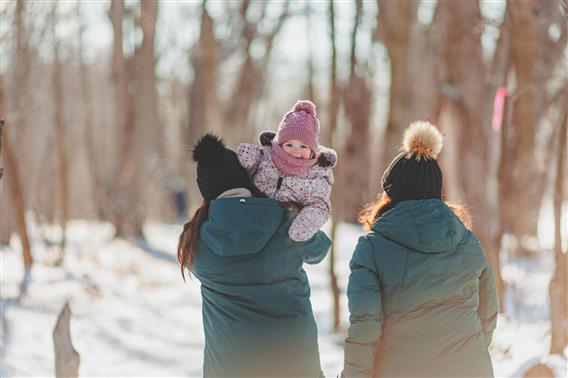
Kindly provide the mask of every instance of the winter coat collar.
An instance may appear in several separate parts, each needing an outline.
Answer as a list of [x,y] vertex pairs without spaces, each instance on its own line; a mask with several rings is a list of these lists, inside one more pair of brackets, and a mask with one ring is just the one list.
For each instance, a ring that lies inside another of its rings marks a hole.
[[220,194],[217,198],[217,199],[228,198],[247,198],[252,197],[252,195],[251,191],[245,188],[233,188],[235,189],[230,189]]
[[467,229],[448,206],[438,199],[426,199],[424,200],[409,200],[400,202],[392,209],[383,214],[372,226],[372,230],[397,243],[418,252],[427,253],[441,253],[451,251],[459,244],[467,233]]

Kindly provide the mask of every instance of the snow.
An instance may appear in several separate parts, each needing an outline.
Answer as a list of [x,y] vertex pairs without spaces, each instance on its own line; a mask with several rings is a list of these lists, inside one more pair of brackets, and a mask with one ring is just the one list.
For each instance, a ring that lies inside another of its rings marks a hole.
[[[2,328],[0,377],[27,376],[54,376],[52,332],[58,314],[67,300],[72,310],[71,329],[74,346],[81,355],[80,376],[201,376],[203,337],[199,281],[190,278],[183,283],[175,254],[175,250],[181,225],[150,223],[145,227],[146,243],[134,243],[112,238],[112,226],[101,222],[77,220],[70,222],[67,231],[68,248],[63,268],[51,266],[58,251],[49,240],[55,240],[60,233],[56,227],[32,226],[31,231],[35,262],[28,293],[19,302],[15,301],[23,272],[19,240],[14,236],[9,246],[2,246],[0,251]],[[553,253],[545,252],[538,259],[504,258],[502,274],[509,286],[505,313],[500,318],[491,351],[497,376],[509,377],[521,375],[525,364],[542,360],[551,361],[560,376],[566,375],[566,359],[558,356],[547,358],[550,335],[548,320],[548,285],[553,267]],[[306,268],[311,284],[313,307],[319,331],[319,343],[323,369],[326,376],[335,377],[341,372],[343,360],[343,341],[348,323],[348,315],[345,291],[349,272],[348,262],[362,229],[355,225],[340,223],[336,243],[336,270],[341,290],[342,331],[338,334],[332,333],[332,295],[329,289],[328,260]]]

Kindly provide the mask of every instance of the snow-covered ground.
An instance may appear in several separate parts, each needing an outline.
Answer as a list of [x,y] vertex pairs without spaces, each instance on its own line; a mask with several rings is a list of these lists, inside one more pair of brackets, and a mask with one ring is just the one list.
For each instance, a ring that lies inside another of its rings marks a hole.
[[[67,231],[68,249],[63,268],[51,266],[58,250],[44,243],[44,239],[56,238],[57,230],[37,226],[32,228],[35,263],[28,293],[18,304],[14,302],[23,273],[19,243],[14,236],[10,246],[1,246],[1,288],[2,332],[0,377],[29,376],[54,376],[52,331],[58,313],[67,300],[72,310],[71,327],[73,342],[81,357],[80,376],[201,376],[203,340],[199,283],[194,279],[183,282],[175,256],[175,249],[181,226],[155,223],[147,224],[145,231],[148,243],[143,249],[125,241],[112,239],[112,227],[103,223],[78,220],[70,223]],[[532,359],[546,356],[550,337],[548,319],[548,285],[553,267],[552,254],[545,252],[537,259],[504,259],[503,275],[509,286],[506,311],[500,318],[491,351],[497,376],[509,377],[517,375],[523,364]],[[329,288],[328,259],[317,266],[306,266],[312,289],[312,302],[319,330],[319,343],[324,374],[334,378],[342,369],[344,331],[340,336],[331,332],[332,318],[332,298]],[[348,276],[348,261],[362,229],[354,225],[341,224],[336,242],[338,256],[336,268],[343,294],[341,298],[342,326],[347,326],[348,316],[344,292]],[[558,371],[566,373],[566,359],[554,359]]]

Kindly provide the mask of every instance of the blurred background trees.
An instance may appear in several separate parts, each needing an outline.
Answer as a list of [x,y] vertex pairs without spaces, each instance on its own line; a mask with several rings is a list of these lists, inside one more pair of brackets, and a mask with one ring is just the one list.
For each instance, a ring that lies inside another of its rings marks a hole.
[[[333,223],[355,221],[359,209],[379,193],[381,173],[396,153],[404,129],[411,119],[429,119],[440,127],[446,138],[442,157],[446,199],[465,203],[473,215],[474,228],[495,271],[501,296],[505,287],[500,276],[500,258],[504,253],[529,255],[555,249],[557,269],[550,293],[563,302],[552,313],[561,328],[566,327],[566,129],[568,96],[567,49],[567,4],[564,0],[490,1],[369,1],[313,2],[297,1],[159,2],[155,1],[63,2],[8,0],[2,2],[0,113],[5,122],[2,147],[1,243],[6,244],[14,234],[20,237],[26,266],[31,267],[33,255],[27,237],[26,218],[61,225],[61,234],[51,241],[60,247],[59,261],[64,258],[66,221],[71,218],[101,219],[113,223],[118,237],[143,239],[145,220],[177,221],[200,203],[188,150],[205,131],[217,132],[234,148],[241,141],[254,142],[260,130],[275,130],[280,120],[298,98],[311,97],[316,103],[322,126],[321,142],[338,150]],[[502,109],[493,105],[498,89],[508,91]],[[335,277],[331,258],[330,276]]]

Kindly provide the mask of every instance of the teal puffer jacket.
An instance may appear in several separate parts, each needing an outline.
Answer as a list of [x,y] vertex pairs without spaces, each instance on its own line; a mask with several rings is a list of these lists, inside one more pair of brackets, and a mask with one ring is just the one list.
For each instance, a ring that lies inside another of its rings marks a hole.
[[275,200],[260,198],[228,198],[211,201],[208,218],[201,227],[197,255],[191,272],[201,281],[203,326],[205,336],[204,377],[267,376],[290,376],[313,377],[322,375],[317,340],[317,329],[312,311],[308,278],[302,267],[303,263],[316,264],[324,258],[330,245],[330,239],[321,231],[306,242],[294,242],[288,236],[291,219]]
[[469,231],[443,202],[435,199],[402,201],[377,220],[368,234],[360,238],[350,264],[351,272],[348,287],[350,326],[345,348],[344,376],[417,377],[493,377],[492,364],[487,350],[496,324],[498,306],[493,276],[480,244],[473,233]]

